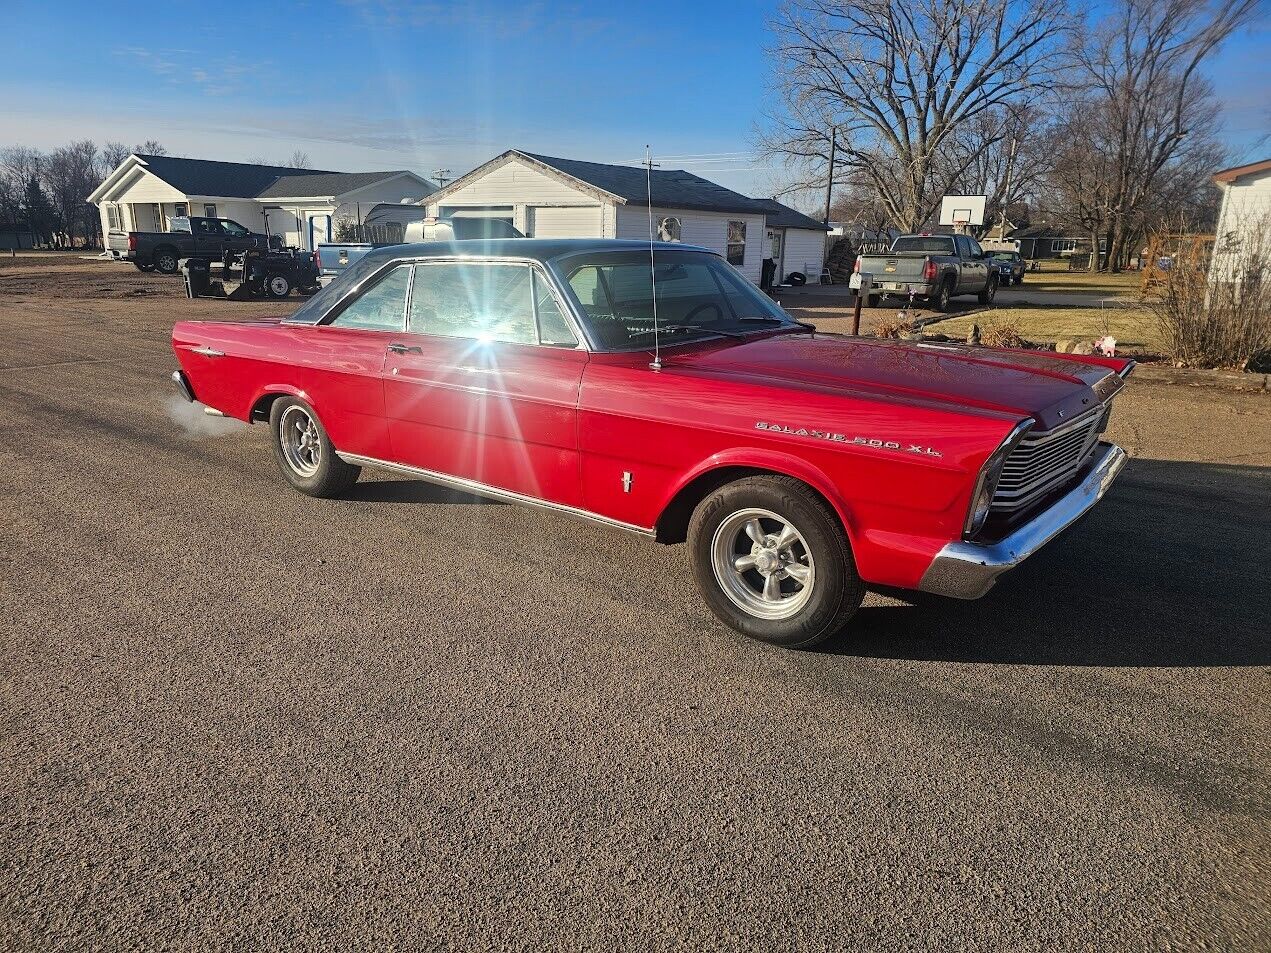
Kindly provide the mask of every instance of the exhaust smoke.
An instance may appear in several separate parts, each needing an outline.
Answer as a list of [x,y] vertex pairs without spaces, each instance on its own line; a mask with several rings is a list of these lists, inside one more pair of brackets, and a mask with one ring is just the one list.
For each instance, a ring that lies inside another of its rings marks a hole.
[[205,405],[197,402],[190,402],[177,395],[172,395],[164,400],[164,409],[173,422],[179,426],[187,438],[196,439],[219,437],[247,427],[245,423],[232,418],[208,415],[204,411]]

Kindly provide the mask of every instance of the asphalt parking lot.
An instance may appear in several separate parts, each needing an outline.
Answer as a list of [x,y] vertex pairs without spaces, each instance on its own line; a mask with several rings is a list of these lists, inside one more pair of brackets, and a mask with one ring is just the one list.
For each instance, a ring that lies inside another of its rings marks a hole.
[[852,627],[822,652],[789,652],[746,641],[714,621],[695,592],[684,552],[566,518],[478,500],[374,473],[346,501],[314,501],[291,492],[274,471],[265,430],[184,415],[170,395],[168,331],[181,315],[266,314],[277,306],[184,300],[167,279],[81,262],[59,279],[0,269],[0,717],[0,946],[9,949],[412,948],[1271,949],[1268,726],[1271,650],[1267,562],[1271,517],[1271,396],[1135,382],[1119,400],[1111,434],[1135,459],[1098,510],[975,604],[871,595]]

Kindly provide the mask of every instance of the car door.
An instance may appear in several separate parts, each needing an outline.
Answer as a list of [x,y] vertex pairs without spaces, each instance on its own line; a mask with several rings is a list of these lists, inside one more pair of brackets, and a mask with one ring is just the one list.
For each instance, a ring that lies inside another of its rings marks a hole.
[[977,293],[986,288],[991,267],[980,245],[972,237],[962,235],[961,240],[965,246],[964,267],[968,281],[965,290],[970,293]]
[[198,256],[211,259],[220,258],[224,251],[224,237],[219,222],[213,219],[202,218],[192,222],[192,232],[194,240],[194,250]]
[[298,328],[296,336],[304,336],[292,362],[296,382],[317,412],[336,448],[342,452],[377,459],[387,459],[391,453],[384,407],[383,372],[388,345],[400,337],[405,325],[405,310],[411,274],[411,266],[403,263],[380,274],[352,299],[342,304],[335,316],[322,325]]
[[389,344],[384,374],[385,403],[394,462],[549,502],[578,507],[581,498],[577,424],[578,393],[587,355],[544,274],[530,263],[489,260],[436,260],[416,263],[411,289],[407,333]]

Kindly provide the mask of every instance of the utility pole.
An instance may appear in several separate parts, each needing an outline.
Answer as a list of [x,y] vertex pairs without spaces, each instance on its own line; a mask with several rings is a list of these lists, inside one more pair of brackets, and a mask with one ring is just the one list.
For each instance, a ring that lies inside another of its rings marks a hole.
[[833,180],[836,155],[836,146],[837,126],[831,126],[829,158],[826,191],[825,207],[823,223],[828,228],[830,220]]
[[447,169],[439,169],[432,172],[433,177],[439,188],[444,187],[450,178],[451,170]]

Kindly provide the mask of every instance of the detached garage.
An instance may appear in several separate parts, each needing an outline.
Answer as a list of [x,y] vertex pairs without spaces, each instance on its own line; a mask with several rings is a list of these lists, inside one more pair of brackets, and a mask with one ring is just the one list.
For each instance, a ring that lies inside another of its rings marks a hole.
[[[444,216],[477,216],[503,219],[530,237],[648,239],[649,208],[645,169],[557,158],[510,150],[430,195],[426,200],[430,214]],[[754,283],[759,284],[765,244],[765,208],[761,203],[685,171],[655,169],[652,173],[653,218],[658,239],[700,245],[718,252]]]

